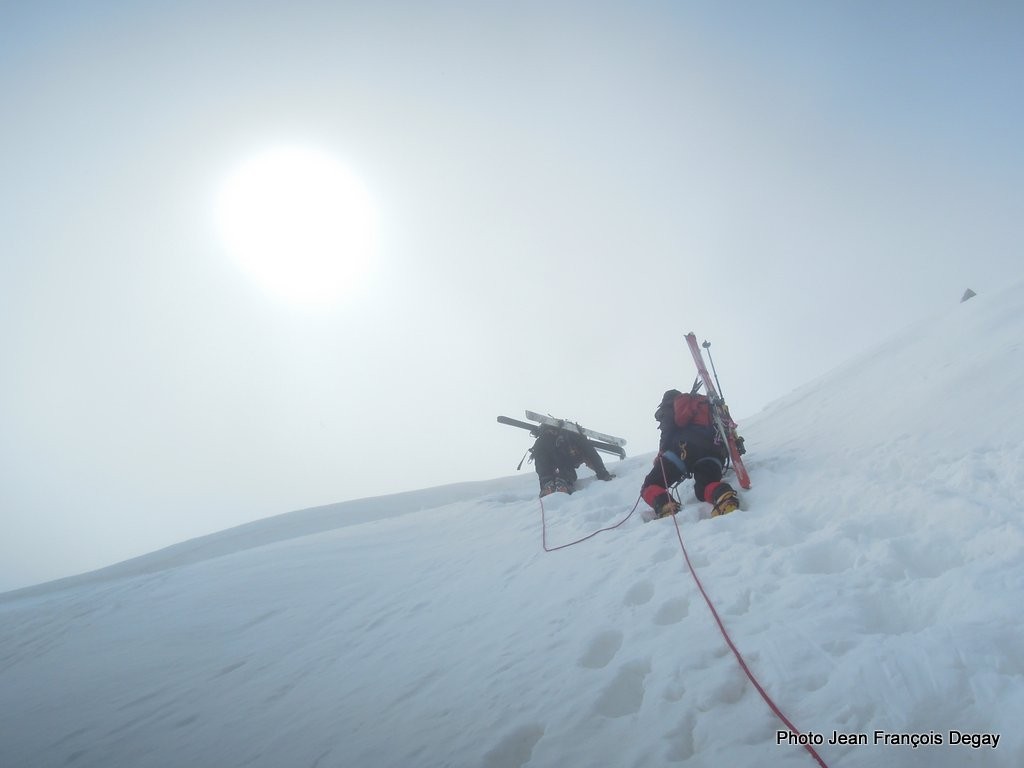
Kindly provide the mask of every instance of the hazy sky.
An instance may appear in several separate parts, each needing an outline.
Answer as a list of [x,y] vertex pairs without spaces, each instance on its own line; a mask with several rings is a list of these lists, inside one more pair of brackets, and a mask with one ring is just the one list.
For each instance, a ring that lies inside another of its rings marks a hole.
[[[553,413],[628,438],[630,454],[656,450],[654,408],[665,388],[689,386],[694,374],[682,337],[690,329],[711,340],[727,397],[740,420],[916,319],[953,307],[967,286],[982,294],[1020,276],[1024,212],[1024,6],[1014,2],[555,3],[205,2],[6,3],[0,11],[0,350],[0,590],[79,572],[259,517],[352,498],[511,474],[531,441],[526,433],[494,422],[528,409]],[[218,229],[217,196],[229,174],[249,157],[280,146],[328,153],[358,176],[373,202],[377,246],[363,275],[332,303],[311,305],[283,299],[238,265]]]

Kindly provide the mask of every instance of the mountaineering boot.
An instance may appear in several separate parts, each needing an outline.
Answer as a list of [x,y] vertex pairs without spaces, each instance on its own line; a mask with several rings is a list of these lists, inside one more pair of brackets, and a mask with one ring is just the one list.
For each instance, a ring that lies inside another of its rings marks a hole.
[[554,482],[554,491],[557,492],[571,494],[573,491],[573,486],[565,480],[561,478],[556,478]]
[[556,491],[556,485],[554,480],[548,480],[541,483],[541,487],[539,497],[543,497],[551,494]]
[[709,500],[712,504],[712,511],[711,516],[715,517],[727,514],[739,508],[739,503],[737,494],[727,483],[719,483],[713,490]]
[[680,508],[679,503],[670,498],[668,500],[658,505],[655,510],[657,519],[677,514]]

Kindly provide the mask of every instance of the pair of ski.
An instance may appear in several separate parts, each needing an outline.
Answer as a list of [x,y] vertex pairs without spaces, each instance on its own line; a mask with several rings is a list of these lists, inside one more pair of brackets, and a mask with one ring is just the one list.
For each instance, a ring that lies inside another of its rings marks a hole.
[[599,451],[617,456],[621,459],[625,458],[625,439],[581,427],[578,423],[543,415],[530,411],[525,411],[526,418],[535,423],[529,423],[502,416],[496,417],[499,423],[518,427],[530,431],[534,436],[538,436],[544,427],[551,427],[583,436],[590,445]]
[[[685,337],[697,368],[700,379],[703,383],[710,403],[712,416],[717,432],[728,448],[731,464],[741,487],[746,490],[752,486],[749,475],[742,460],[742,442],[737,433],[737,425],[730,415],[728,407],[725,403],[709,372],[704,360],[703,354],[694,333],[690,332]],[[710,347],[709,342],[705,342],[704,347]]]

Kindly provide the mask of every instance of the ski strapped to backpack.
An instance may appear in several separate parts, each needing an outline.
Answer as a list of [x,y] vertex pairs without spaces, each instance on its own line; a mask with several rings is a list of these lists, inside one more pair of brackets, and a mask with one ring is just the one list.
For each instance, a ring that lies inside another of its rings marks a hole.
[[[748,490],[751,486],[749,475],[743,463],[741,456],[744,451],[742,438],[737,434],[737,424],[731,417],[728,409],[705,364],[702,352],[694,333],[690,332],[685,336],[700,378],[703,383],[711,406],[711,412],[716,430],[721,438],[727,445],[732,466],[741,487]],[[705,341],[705,346],[710,347],[709,343]]]
[[542,428],[548,427],[582,435],[587,442],[598,451],[618,456],[621,459],[625,458],[625,439],[588,429],[572,421],[541,415],[531,411],[525,411],[526,418],[538,423],[530,423],[499,415],[496,420],[500,423],[525,429],[535,436],[539,435]]

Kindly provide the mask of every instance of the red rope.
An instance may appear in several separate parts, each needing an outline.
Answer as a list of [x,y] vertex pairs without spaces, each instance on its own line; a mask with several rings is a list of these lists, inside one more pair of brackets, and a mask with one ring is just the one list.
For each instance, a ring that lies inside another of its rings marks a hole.
[[[787,727],[794,734],[799,737],[801,733],[780,710],[752,673],[740,652],[729,635],[718,613],[706,592],[691,562],[682,537],[677,517],[672,515],[677,535],[688,568],[695,581],[727,643],[747,677],[773,712]],[[823,768],[829,768],[810,744],[802,744],[816,762]]]
[[[803,735],[782,712],[752,673],[739,650],[732,640],[725,626],[702,584],[691,562],[682,537],[677,515],[671,515],[685,561],[694,580],[725,640],[746,676],[772,711],[794,735],[799,736]],[[542,497],[539,501],[542,519],[542,546],[547,553],[570,547],[587,540],[602,532],[613,530],[624,524],[635,512],[642,498],[641,494],[628,514],[623,519],[611,526],[599,529],[577,540],[551,548],[547,547],[545,512]],[[821,768],[828,768],[825,762],[810,744],[802,745]],[[667,490],[668,484],[663,461],[662,471]]]
[[611,526],[599,529],[582,538],[569,543],[550,548],[547,546],[546,531],[546,523],[544,506],[542,498],[539,499],[542,519],[542,543],[543,549],[547,552],[551,552],[566,548],[578,544],[591,538],[603,532],[612,530],[622,525],[633,515],[639,504],[641,497],[638,498],[631,511],[623,519]]

